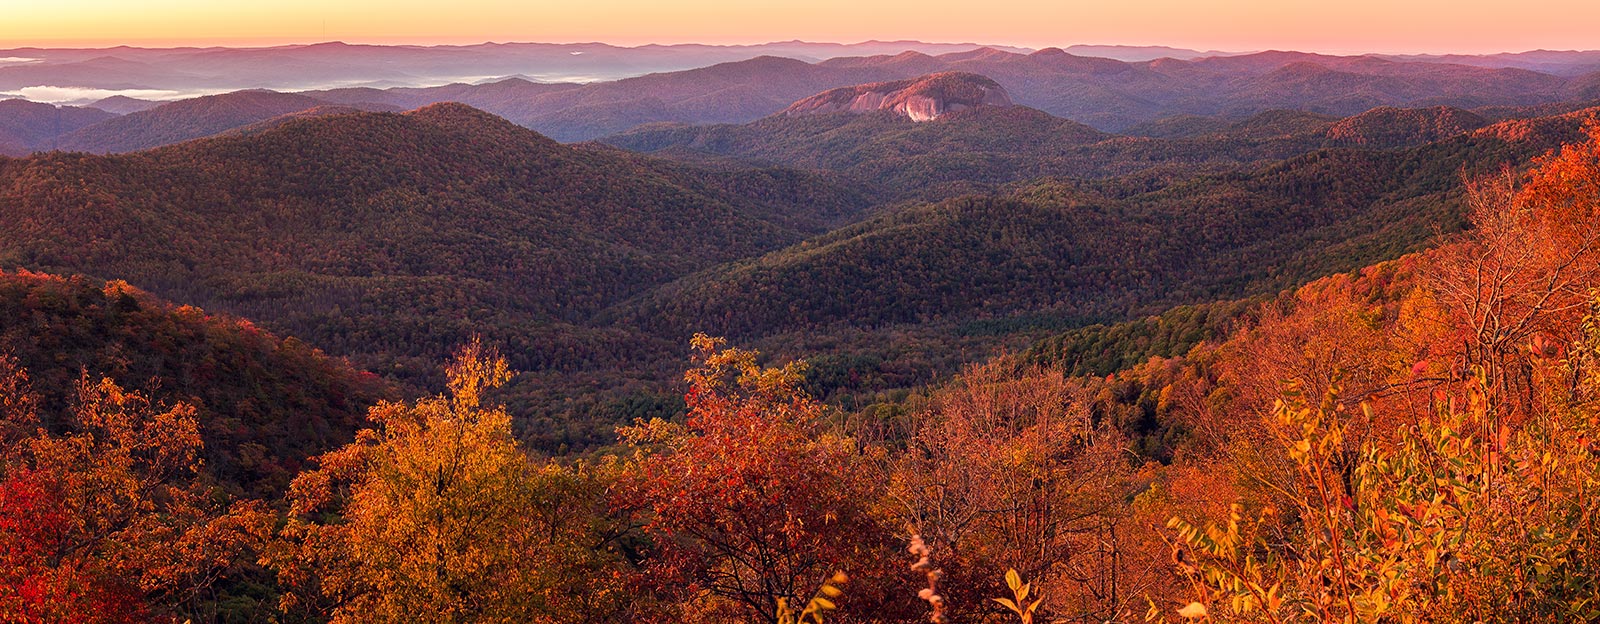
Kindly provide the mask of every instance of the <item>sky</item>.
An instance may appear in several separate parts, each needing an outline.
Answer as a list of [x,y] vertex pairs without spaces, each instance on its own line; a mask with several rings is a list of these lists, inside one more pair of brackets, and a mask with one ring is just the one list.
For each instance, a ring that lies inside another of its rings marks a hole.
[[1238,51],[1278,49],[1331,52],[1476,53],[1538,49],[1600,49],[1600,1],[1590,0],[1303,0],[753,0],[155,0],[0,0],[0,48],[87,46],[269,45],[314,42],[456,44],[490,41],[603,42],[624,45],[691,42],[729,44],[794,40],[845,42],[910,39],[934,42],[1006,44],[1038,48],[1079,44],[1169,45],[1178,47]]

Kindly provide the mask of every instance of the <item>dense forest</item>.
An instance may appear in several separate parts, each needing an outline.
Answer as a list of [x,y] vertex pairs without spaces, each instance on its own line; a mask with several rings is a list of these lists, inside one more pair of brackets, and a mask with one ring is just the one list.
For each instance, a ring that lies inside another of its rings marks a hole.
[[[705,132],[735,132],[737,145],[789,146],[766,156],[659,151],[654,158],[595,144],[565,146],[461,104],[442,104],[404,114],[333,112],[287,118],[225,136],[115,157],[56,153],[0,161],[0,266],[129,281],[164,298],[242,317],[345,357],[414,393],[444,382],[435,365],[474,334],[501,348],[518,371],[504,398],[518,418],[518,438],[548,452],[607,446],[614,425],[683,409],[670,386],[684,341],[700,330],[818,366],[808,388],[830,402],[867,403],[924,385],[1002,347],[1021,351],[1054,331],[1157,314],[1169,307],[1264,295],[1422,248],[1438,234],[1462,228],[1460,177],[1524,165],[1543,150],[1577,139],[1591,111],[1515,118],[1480,127],[1455,109],[1379,110],[1336,123],[1311,114],[1266,113],[1233,123],[1226,130],[1176,138],[1112,137],[1024,107],[977,107],[918,124],[874,114],[785,117]],[[1356,145],[1350,136],[1372,136],[1383,148]]]
[[[76,129],[0,142],[67,141],[89,151],[0,156],[0,621],[33,623],[630,622],[669,624],[1600,621],[1600,112],[1572,94],[1578,79],[1444,64],[1421,83],[1416,63],[1275,54],[1149,63],[993,51],[807,62],[770,58],[585,86],[505,82],[411,90],[341,89],[306,95],[240,91],[112,117],[59,108]],[[598,142],[565,144],[467,104],[430,102],[446,93],[539,116],[557,99],[607,104],[556,112]],[[1112,101],[1151,95],[1131,116],[1084,124],[1046,112],[1053,88],[1115,83],[1092,93]],[[912,76],[918,68],[994,70],[934,82],[964,100],[927,103],[916,79],[852,86],[845,79]],[[706,88],[732,97],[777,71],[775,90],[710,112]],[[746,120],[821,83],[838,87],[770,117]],[[1197,96],[1195,81],[1225,83],[1228,106]],[[614,100],[653,87],[661,102]]]
[[[1184,620],[1253,621],[1584,621],[1600,615],[1600,517],[1594,504],[1600,314],[1600,130],[1589,140],[1543,157],[1529,173],[1483,177],[1466,188],[1469,229],[1430,248],[1263,299],[1191,307],[1127,324],[1075,330],[1025,353],[976,364],[892,409],[838,410],[809,395],[804,362],[778,363],[703,334],[691,340],[682,416],[642,418],[618,430],[618,451],[584,457],[542,458],[515,440],[511,414],[494,399],[514,373],[493,346],[471,340],[443,365],[448,391],[431,399],[381,400],[385,387],[292,340],[279,340],[246,323],[163,303],[123,285],[24,273],[4,278],[8,314],[30,320],[9,327],[0,402],[5,414],[0,609],[22,621],[360,621],[959,622]],[[277,464],[300,466],[290,485],[242,469],[231,416],[247,401],[287,405],[322,424],[285,430]],[[366,409],[362,432],[332,438],[352,409]],[[121,386],[150,372],[183,386]],[[28,350],[33,336],[63,340]]]

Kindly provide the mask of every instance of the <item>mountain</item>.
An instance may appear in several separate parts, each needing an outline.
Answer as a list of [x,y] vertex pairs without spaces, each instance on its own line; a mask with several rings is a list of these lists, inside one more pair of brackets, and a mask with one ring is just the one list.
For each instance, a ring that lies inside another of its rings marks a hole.
[[1154,313],[1170,306],[1271,293],[1322,275],[1349,270],[1419,248],[1440,232],[1461,227],[1461,177],[1525,163],[1545,150],[1582,138],[1582,128],[1600,109],[1561,117],[1508,122],[1404,150],[1324,149],[1262,167],[1194,178],[1150,188],[1142,175],[1096,182],[1051,180],[1022,184],[999,196],[964,197],[894,211],[761,257],[715,268],[665,285],[608,312],[608,316],[664,334],[706,331],[730,336],[827,335],[845,328],[892,333],[900,327],[1038,315],[1078,322]]
[[392,106],[406,110],[446,101],[458,102],[500,115],[519,106],[522,101],[558,91],[580,87],[578,83],[543,83],[516,77],[490,82],[474,84],[458,83],[440,86],[412,88],[401,87],[382,89],[368,87],[346,88],[306,92],[302,94],[333,103],[355,106],[376,104]]
[[1400,109],[1392,107],[1378,107],[1361,114],[1337,122],[1327,129],[1328,138],[1337,143],[1373,147],[1395,147],[1435,141],[1470,132],[1489,125],[1489,121],[1480,115],[1458,108],[1441,106],[1427,109]]
[[91,102],[87,107],[94,108],[121,115],[147,110],[162,104],[159,102],[139,99],[121,95],[117,95]]
[[150,62],[129,59],[102,51],[96,51],[87,55],[73,55],[59,62],[52,62],[48,55],[28,50],[0,51],[0,56],[38,59],[38,62],[0,66],[0,91],[21,91],[31,88],[71,88],[102,95],[84,97],[70,103],[81,104],[106,96],[105,90],[142,90],[155,89],[171,80],[197,86],[207,86],[207,82],[196,78],[182,71],[174,72]]
[[993,184],[1064,172],[1088,175],[1061,162],[1110,137],[1089,127],[1025,107],[986,105],[944,114],[923,123],[897,111],[783,113],[745,125],[694,126],[678,124],[650,125],[603,140],[608,144],[639,151],[692,159],[701,154],[786,166],[828,170],[848,174],[860,183],[892,193],[942,197],[974,191],[974,184]]
[[81,128],[114,118],[114,114],[95,109],[37,103],[19,99],[0,100],[0,155],[24,155],[35,150],[45,150],[57,147],[61,136]]
[[1187,60],[1206,57],[1236,55],[1241,53],[1211,50],[1203,51],[1165,46],[1096,45],[1073,45],[1065,48],[1066,52],[1079,56],[1099,57],[1131,62],[1149,61],[1164,58]]
[[[1592,76],[1565,77],[1519,69],[1284,52],[1131,62],[1075,55],[1055,48],[1026,53],[985,46],[932,55],[915,50],[874,56],[836,57],[817,62],[773,56],[760,56],[694,68],[598,82],[585,77],[534,75],[455,83],[429,87],[360,86],[306,91],[299,94],[326,103],[373,110],[403,110],[451,100],[477,107],[561,141],[586,141],[654,123],[720,124],[744,123],[770,116],[831,89],[901,81],[950,72],[980,76],[994,83],[983,88],[1003,93],[1009,101],[1107,131],[1122,132],[1164,118],[1187,115],[1235,120],[1268,110],[1288,109],[1343,118],[1379,106],[1529,107],[1573,100],[1594,89]],[[118,144],[108,135],[85,140],[81,149],[131,149],[205,134],[178,132]],[[379,58],[388,52],[369,46],[333,47],[328,53]],[[840,91],[829,96],[854,98],[863,94]],[[294,58],[316,58],[312,52],[301,51]],[[247,124],[276,115],[253,115]],[[200,124],[215,134],[217,124]],[[229,58],[246,52],[228,49]]]
[[[251,90],[176,101],[111,119],[79,129],[62,137],[60,141],[60,149],[101,153],[117,153],[141,150],[213,135],[268,120],[279,116],[324,106],[327,102],[302,95],[259,90]],[[369,105],[368,109],[383,108],[379,105]]]
[[743,125],[651,124],[601,141],[632,150],[691,160],[715,157],[839,172],[894,196],[934,200],[991,189],[996,185],[1047,176],[1106,178],[1138,173],[1172,179],[1285,159],[1329,147],[1401,148],[1415,146],[1475,130],[1489,123],[1476,114],[1449,107],[1418,109],[1378,108],[1347,119],[1298,110],[1269,110],[1243,118],[1181,116],[1134,127],[1139,137],[1107,135],[1084,125],[1023,106],[974,108],[918,124],[895,112],[843,113],[823,112],[879,87],[866,84],[805,99],[795,106],[812,112],[802,115],[784,113]]
[[1519,53],[1503,53],[1480,55],[1451,54],[1447,55],[1384,55],[1383,58],[1405,61],[1419,61],[1501,68],[1517,68],[1564,76],[1574,76],[1600,70],[1600,51],[1533,50]]
[[[470,45],[363,45],[338,42],[246,48],[227,47],[70,49],[26,48],[0,51],[0,58],[27,59],[24,63],[0,67],[0,92],[52,86],[73,89],[58,96],[78,105],[117,95],[140,97],[135,91],[155,90],[178,96],[246,89],[290,91],[325,89],[330,85],[377,87],[425,87],[454,83],[478,83],[489,79],[523,76],[542,82],[582,82],[611,81],[653,73],[685,70],[769,55],[814,61],[843,56],[894,54],[910,50],[938,54],[977,49],[979,44],[874,41],[846,44],[793,41],[753,45],[648,45],[629,47],[595,43],[489,43]],[[1028,49],[1007,47],[1009,51],[1024,52]]]
[[1294,109],[1344,118],[1378,106],[1524,106],[1568,100],[1579,79],[1519,69],[1280,52],[1179,60],[1168,58],[1137,62],[1080,56],[1054,48],[1026,54],[987,48],[935,56],[916,52],[866,57],[840,57],[812,64],[790,59],[764,58],[539,93],[491,111],[561,140],[585,140],[654,122],[707,123],[744,123],[780,112],[797,101],[834,88],[907,79],[944,72],[963,72],[987,77],[999,85],[1013,102],[1108,131],[1120,131],[1138,124],[1182,114],[1239,118],[1272,109]]
[[919,122],[936,119],[946,114],[984,106],[999,107],[1013,106],[1003,87],[986,77],[963,72],[946,72],[905,80],[876,83],[837,88],[797,101],[778,114],[789,117],[841,112],[858,113],[885,111]]
[[[545,84],[517,78],[478,85],[456,85],[427,89],[394,90],[401,104],[415,106],[442,101],[458,101],[476,106],[561,141],[579,141],[620,132],[645,123],[667,121],[704,123],[743,122],[776,113],[799,99],[826,89],[870,81],[886,75],[880,70],[831,69],[793,59],[765,56],[743,61],[718,64],[686,71],[653,74],[615,81],[584,84]],[[311,96],[345,104],[374,101],[392,101],[389,95],[366,91],[337,90],[306,92]]]
[[672,347],[617,329],[583,327],[595,312],[656,284],[721,263],[789,245],[852,218],[867,206],[866,198],[819,175],[742,167],[712,170],[661,161],[608,148],[568,147],[465,105],[441,104],[407,113],[357,113],[292,119],[246,135],[211,138],[117,157],[53,152],[0,164],[0,265],[127,280],[166,298],[259,320],[268,327],[353,358],[361,365],[416,384],[431,379],[439,360],[474,333],[503,344],[517,369],[531,372],[605,369]]

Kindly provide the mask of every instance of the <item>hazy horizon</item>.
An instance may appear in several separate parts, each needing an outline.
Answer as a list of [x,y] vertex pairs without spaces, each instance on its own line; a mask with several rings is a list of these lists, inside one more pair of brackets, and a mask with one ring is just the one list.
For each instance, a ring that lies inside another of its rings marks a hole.
[[[1205,53],[1240,55],[1274,51],[1311,53],[1341,56],[1360,55],[1419,56],[1482,56],[1544,52],[1600,52],[1600,40],[1588,47],[1567,47],[1553,46],[1495,49],[1476,51],[1444,50],[1395,50],[1362,48],[1270,47],[1234,48],[1182,45],[1175,43],[1149,42],[1135,43],[1088,40],[1031,45],[1007,41],[888,38],[833,40],[799,38],[724,42],[689,40],[660,40],[633,42],[598,40],[514,40],[468,39],[450,40],[341,38],[321,40],[284,38],[264,41],[210,42],[205,41],[152,43],[148,42],[95,42],[51,44],[28,44],[0,39],[0,51],[35,50],[112,50],[126,48],[149,50],[220,49],[268,49],[340,44],[356,46],[439,48],[493,45],[601,45],[627,49],[652,47],[697,46],[732,48],[793,44],[852,46],[868,44],[913,43],[936,45],[1018,48],[1033,50],[1080,47],[1133,48],[1167,48]],[[37,59],[0,57],[0,66],[36,61]]]
[[1543,49],[1595,49],[1600,43],[1590,26],[1600,20],[1600,5],[1576,0],[1545,0],[1522,4],[1516,12],[1481,0],[1393,2],[1358,0],[1336,3],[1277,3],[1243,0],[1194,3],[1170,0],[1082,5],[1016,0],[985,4],[979,12],[970,4],[944,0],[866,4],[834,0],[780,6],[722,0],[687,0],[665,3],[636,0],[599,0],[578,4],[519,3],[508,0],[463,0],[441,15],[437,5],[416,0],[335,2],[296,0],[253,6],[170,0],[155,8],[111,0],[16,0],[0,27],[0,47],[251,47],[333,41],[390,45],[462,45],[488,41],[603,42],[624,46],[681,44],[746,45],[793,40],[818,41],[905,40],[971,42],[1039,48],[1075,45],[1158,45],[1197,50],[1292,50],[1333,53],[1432,54],[1481,54]]

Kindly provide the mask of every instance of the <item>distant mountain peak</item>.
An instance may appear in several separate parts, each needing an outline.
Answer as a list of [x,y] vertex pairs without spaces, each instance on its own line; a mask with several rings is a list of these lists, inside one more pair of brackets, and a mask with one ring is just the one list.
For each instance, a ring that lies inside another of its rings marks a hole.
[[932,56],[916,50],[907,50],[892,57],[891,60],[895,61],[918,60],[932,59]]
[[531,135],[538,135],[497,116],[466,104],[452,101],[447,101],[428,105],[403,113],[408,117],[431,124],[464,130],[473,129],[484,131],[492,129],[515,132],[526,132]]
[[877,111],[892,111],[915,121],[928,121],[949,113],[981,106],[1011,106],[1012,102],[1003,87],[988,77],[964,72],[944,72],[911,79],[858,85],[833,89],[798,101],[780,113],[783,117],[840,112],[863,113]]

